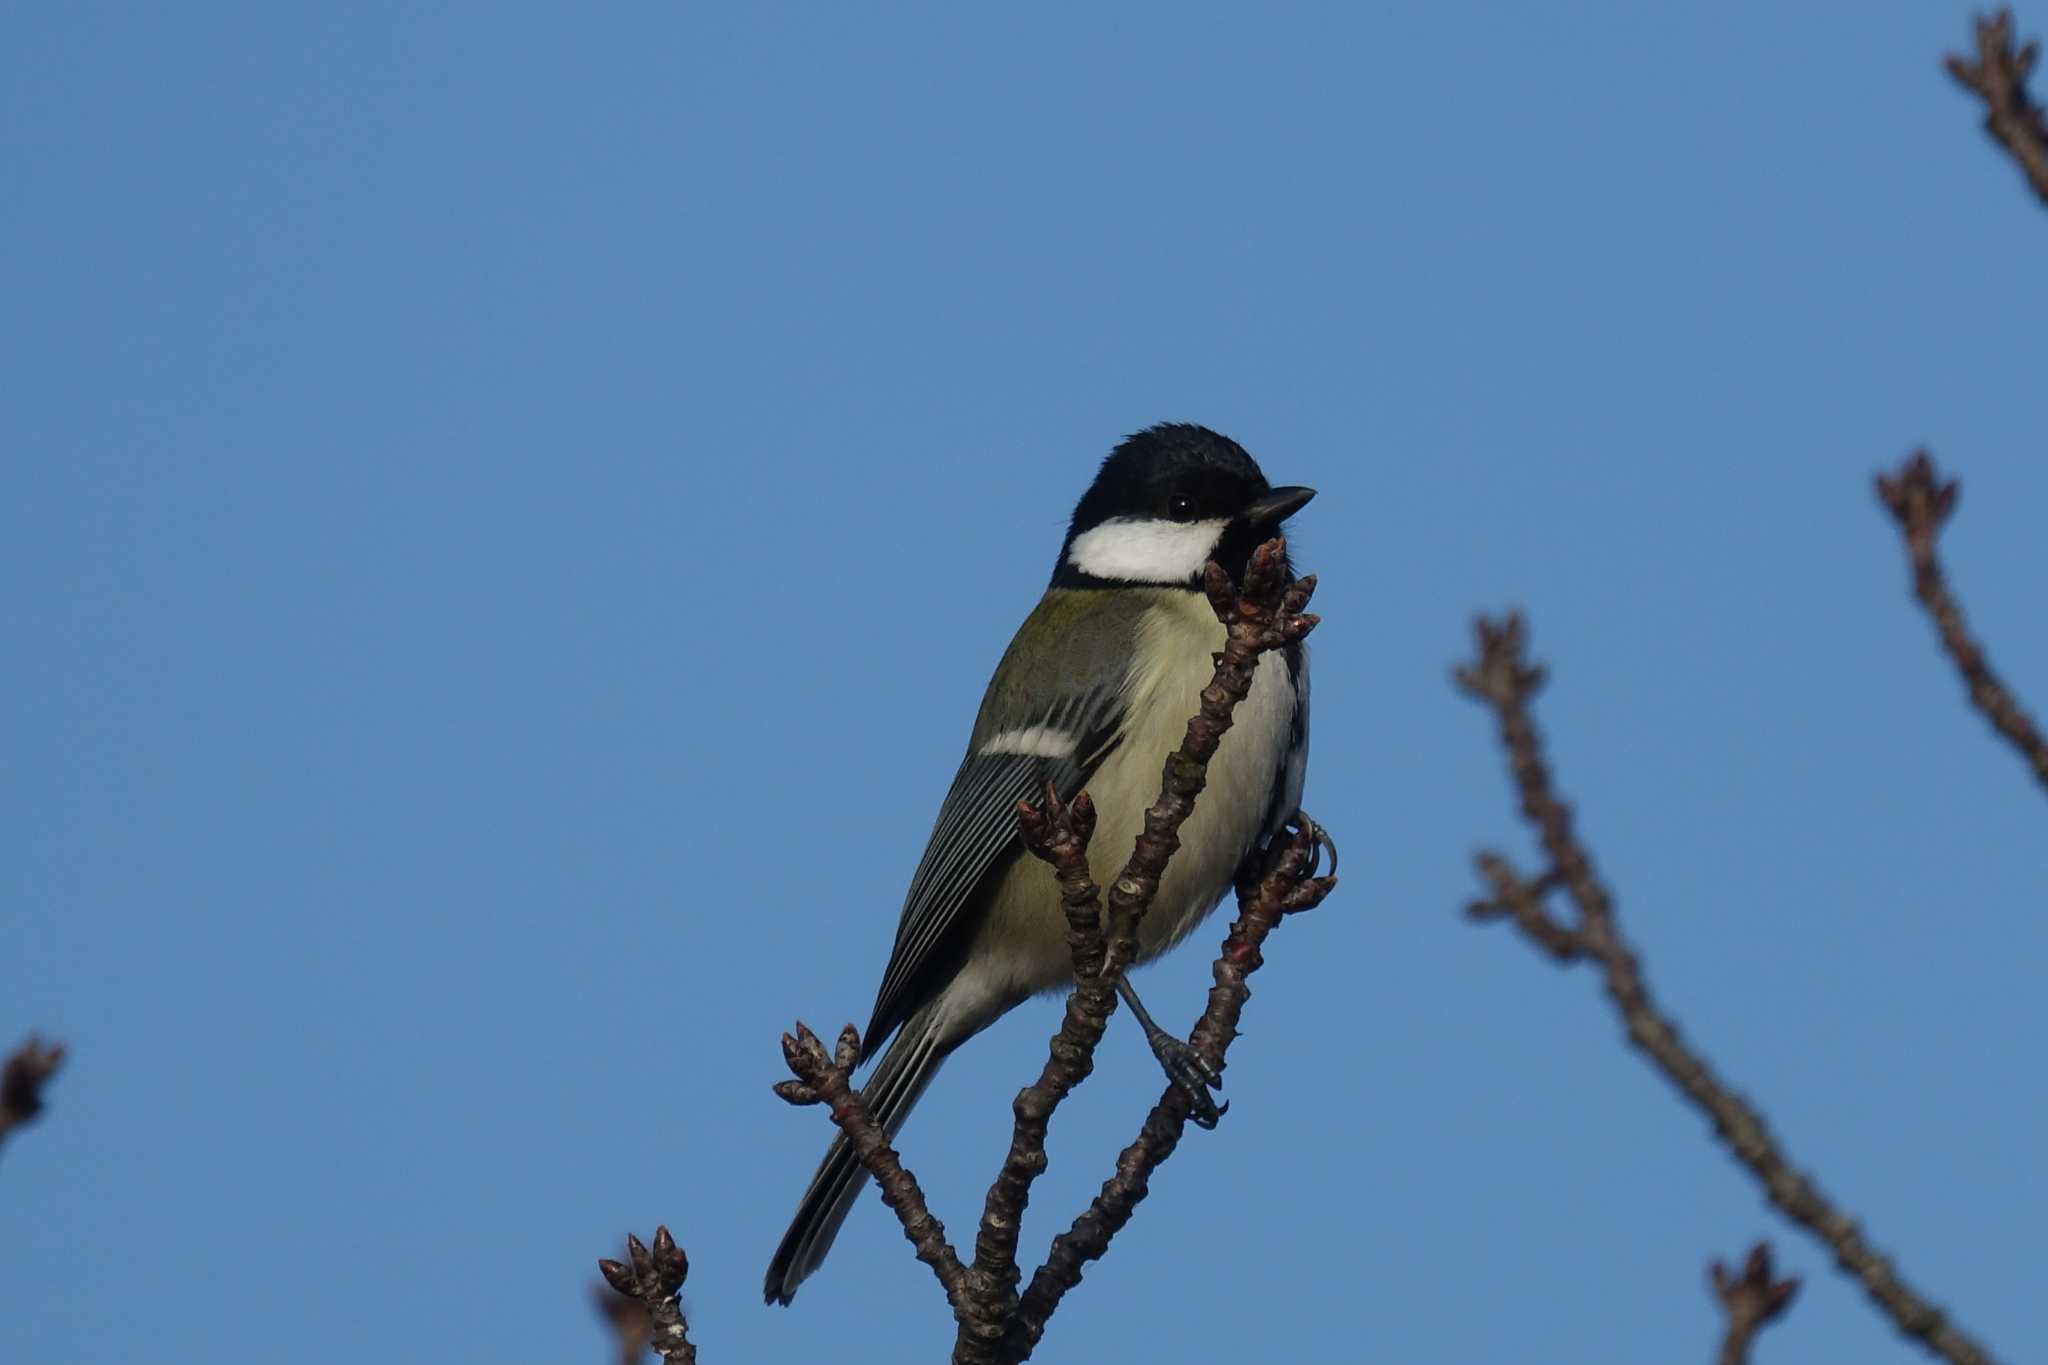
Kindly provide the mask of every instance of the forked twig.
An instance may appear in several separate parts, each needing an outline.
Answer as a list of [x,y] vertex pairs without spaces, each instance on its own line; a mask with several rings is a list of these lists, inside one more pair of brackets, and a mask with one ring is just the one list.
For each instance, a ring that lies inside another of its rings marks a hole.
[[[1481,853],[1476,862],[1493,895],[1467,907],[1479,919],[1509,918],[1542,950],[1564,964],[1586,959],[1597,966],[1629,1038],[1713,1124],[1718,1137],[1758,1179],[1772,1203],[1822,1242],[1904,1334],[1956,1365],[1986,1365],[1992,1356],[1898,1274],[1890,1261],[1867,1243],[1855,1221],[1827,1198],[1809,1177],[1795,1169],[1758,1111],[1717,1076],[1705,1058],[1683,1041],[1675,1024],[1655,1005],[1637,957],[1620,932],[1611,897],[1594,872],[1591,858],[1574,831],[1570,808],[1557,797],[1528,704],[1543,681],[1543,672],[1525,659],[1525,631],[1520,616],[1476,622],[1477,660],[1455,670],[1457,684],[1494,711],[1525,819],[1536,831],[1550,866],[1540,878],[1524,878],[1499,854]],[[1543,903],[1552,888],[1563,888],[1577,912],[1576,923],[1560,922]]]
[[[1117,1005],[1116,981],[1136,956],[1137,927],[1148,912],[1236,707],[1248,695],[1262,655],[1298,644],[1318,622],[1304,610],[1315,586],[1313,578],[1292,579],[1283,539],[1274,539],[1254,552],[1240,585],[1211,563],[1204,586],[1227,638],[1180,747],[1164,761],[1160,795],[1148,810],[1131,856],[1104,896],[1092,877],[1087,856],[1095,812],[1085,792],[1064,806],[1050,790],[1042,806],[1019,808],[1019,828],[1027,851],[1051,864],[1059,886],[1076,980],[1039,1077],[1016,1096],[1011,1146],[987,1196],[971,1263],[963,1263],[910,1173],[869,1116],[849,1076],[860,1042],[850,1025],[832,1056],[800,1023],[783,1044],[794,1078],[775,1087],[792,1104],[825,1103],[923,1260],[934,1269],[959,1322],[954,1360],[979,1365],[1020,1361],[1032,1351],[1051,1313],[1143,1197],[1150,1171],[1170,1154],[1191,1111],[1184,1094],[1170,1086],[1094,1202],[1058,1239],[1024,1295],[1016,1255],[1019,1227],[1032,1183],[1045,1167],[1044,1139],[1055,1109],[1092,1070],[1094,1052]],[[1240,915],[1214,967],[1216,983],[1190,1046],[1220,1070],[1265,936],[1283,915],[1317,904],[1334,888],[1335,877],[1311,877],[1316,833],[1306,830],[1276,845],[1262,876],[1240,890]]]
[[2033,40],[2015,47],[2011,10],[2002,10],[1991,16],[1978,16],[1973,27],[1977,51],[1976,60],[1950,55],[1944,65],[1956,82],[1977,95],[1986,106],[1985,132],[2012,156],[2036,195],[2048,205],[2048,118],[2025,88],[2039,57],[2039,44]]

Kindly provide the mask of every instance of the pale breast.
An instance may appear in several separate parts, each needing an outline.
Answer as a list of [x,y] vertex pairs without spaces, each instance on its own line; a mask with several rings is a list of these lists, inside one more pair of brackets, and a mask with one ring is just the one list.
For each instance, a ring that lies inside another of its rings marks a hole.
[[[1155,956],[1188,934],[1230,889],[1238,865],[1263,838],[1290,743],[1299,693],[1282,654],[1274,653],[1260,660],[1248,698],[1234,710],[1233,720],[1208,768],[1207,784],[1181,834],[1181,847],[1171,862],[1157,900],[1140,928],[1141,957]],[[1157,665],[1150,676],[1134,680],[1133,725],[1122,747],[1150,776],[1145,804],[1156,794],[1164,759],[1184,740],[1187,722],[1200,708],[1200,693],[1214,674],[1213,654],[1224,646],[1225,632],[1202,595],[1180,592],[1165,595],[1148,613],[1140,628],[1150,646],[1141,653]],[[1104,885],[1120,871],[1142,826],[1143,806],[1103,813],[1091,851],[1091,868]],[[1283,816],[1299,801],[1299,775],[1283,799]]]
[[[1281,817],[1291,813],[1300,798],[1301,766],[1287,763],[1298,708],[1306,696],[1281,653],[1262,658],[1247,700],[1234,711],[1232,728],[1224,735],[1156,899],[1139,930],[1140,959],[1153,958],[1188,935],[1227,893],[1244,856],[1266,836],[1266,820],[1277,804]],[[1213,677],[1213,653],[1223,647],[1226,634],[1201,594],[1160,589],[1139,624],[1141,670],[1129,681],[1130,722],[1122,741],[1087,784],[1099,812],[1090,852],[1091,872],[1105,889],[1130,857],[1146,809],[1158,795],[1165,758],[1183,742],[1188,721],[1200,709],[1200,691]],[[960,1009],[989,1017],[1031,993],[1063,987],[1072,977],[1056,883],[1049,868],[1027,856],[1010,865],[994,893],[978,937],[1003,949],[970,954],[969,981],[956,983]],[[1104,799],[1112,791],[1127,794],[1118,801]]]

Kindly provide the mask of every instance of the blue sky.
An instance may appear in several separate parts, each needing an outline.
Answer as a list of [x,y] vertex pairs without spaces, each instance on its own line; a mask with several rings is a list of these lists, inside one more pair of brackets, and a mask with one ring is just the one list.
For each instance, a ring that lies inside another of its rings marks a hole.
[[[1959,5],[1440,5],[1390,8],[677,6],[27,7],[1,53],[0,617],[9,623],[0,794],[7,950],[0,1036],[41,1028],[74,1046],[47,1119],[0,1158],[0,1275],[21,1360],[83,1362],[139,1338],[159,1360],[603,1360],[586,1286],[624,1232],[669,1222],[692,1255],[690,1298],[706,1361],[818,1359],[851,1328],[872,1360],[941,1358],[951,1333],[931,1279],[872,1200],[791,1311],[759,1304],[760,1272],[829,1133],[772,1098],[781,1028],[866,1017],[905,883],[995,657],[1043,585],[1070,504],[1115,439],[1161,417],[1205,421],[1245,442],[1276,481],[1317,485],[1295,548],[1323,580],[1309,805],[1344,844],[1344,888],[1273,942],[1232,1061],[1225,1125],[1184,1145],[1127,1232],[1054,1322],[1044,1359],[1705,1359],[1718,1326],[1703,1267],[1767,1233],[1809,1287],[1760,1360],[1909,1358],[1621,1041],[1595,983],[1460,915],[1479,845],[1527,854],[1486,716],[1448,684],[1473,612],[1522,605],[1555,683],[1539,705],[1560,775],[1663,1000],[1909,1275],[2010,1356],[2043,1342],[2040,1064],[2048,807],[1937,657],[1869,477],[1924,440],[1966,483],[1948,559],[1973,620],[2021,694],[2048,708],[2039,388],[2048,223],[1938,64],[1969,32]],[[939,1212],[964,1234],[1055,1016],[1044,1002],[1015,1014],[950,1066],[903,1138]],[[1058,1126],[1026,1241],[1040,1246],[1086,1198],[1158,1089],[1140,1038],[1125,1026]],[[1220,926],[1142,982],[1164,1017],[1192,1021]]]

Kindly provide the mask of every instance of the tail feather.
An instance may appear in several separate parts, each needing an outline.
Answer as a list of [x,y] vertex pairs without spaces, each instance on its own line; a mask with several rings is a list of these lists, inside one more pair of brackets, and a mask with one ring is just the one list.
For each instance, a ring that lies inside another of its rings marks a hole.
[[[764,1292],[767,1302],[788,1305],[800,1284],[821,1265],[867,1176],[844,1135],[836,1138],[819,1167],[775,1253],[765,1278]],[[938,1045],[930,1011],[921,1011],[906,1022],[881,1059],[862,1093],[869,1111],[892,1138],[950,1050]]]

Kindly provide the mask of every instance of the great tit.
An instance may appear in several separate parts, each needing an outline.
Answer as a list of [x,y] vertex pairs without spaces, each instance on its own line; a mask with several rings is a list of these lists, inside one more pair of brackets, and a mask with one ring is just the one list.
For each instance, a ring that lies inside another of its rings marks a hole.
[[[908,891],[863,1046],[862,1060],[895,1034],[861,1093],[871,1113],[893,1137],[949,1053],[1025,999],[1072,984],[1072,966],[1057,884],[1048,869],[1024,853],[1016,804],[1041,797],[1049,781],[1064,801],[1086,788],[1099,815],[1088,860],[1097,883],[1107,885],[1127,858],[1160,783],[1164,758],[1178,746],[1226,637],[1200,586],[1209,560],[1240,576],[1252,550],[1315,495],[1307,487],[1273,487],[1239,444],[1199,425],[1168,422],[1132,435],[1113,450],[1076,506],[1045,595],[1015,634],[987,687],[967,746]],[[1265,657],[1208,770],[1207,782],[1138,936],[1139,961],[1155,957],[1184,938],[1219,903],[1244,860],[1298,813],[1309,736],[1306,654],[1298,644]],[[785,1305],[825,1257],[867,1174],[842,1136],[825,1155],[765,1275],[765,1298]],[[1183,1043],[1160,1030],[1127,987],[1120,987],[1170,1076],[1195,1096],[1197,1121],[1217,1114],[1203,1086],[1220,1083]]]

